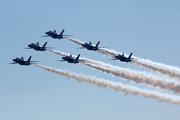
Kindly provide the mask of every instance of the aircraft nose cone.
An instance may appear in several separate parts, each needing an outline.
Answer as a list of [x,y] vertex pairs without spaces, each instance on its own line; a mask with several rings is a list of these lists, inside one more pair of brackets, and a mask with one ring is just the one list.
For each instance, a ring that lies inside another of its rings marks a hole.
[[27,45],[30,47],[32,45]]
[[12,60],[15,61],[15,59]]

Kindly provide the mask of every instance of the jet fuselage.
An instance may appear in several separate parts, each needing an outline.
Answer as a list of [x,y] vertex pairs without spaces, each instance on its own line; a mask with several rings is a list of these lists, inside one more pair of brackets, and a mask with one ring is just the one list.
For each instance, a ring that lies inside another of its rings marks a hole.
[[19,64],[22,65],[30,65],[30,62],[24,61],[24,60],[20,58],[15,58],[17,59],[13,59],[14,62]]
[[82,46],[89,50],[94,50],[94,51],[98,50],[98,48],[91,45],[87,43],[83,44],[82,45]]

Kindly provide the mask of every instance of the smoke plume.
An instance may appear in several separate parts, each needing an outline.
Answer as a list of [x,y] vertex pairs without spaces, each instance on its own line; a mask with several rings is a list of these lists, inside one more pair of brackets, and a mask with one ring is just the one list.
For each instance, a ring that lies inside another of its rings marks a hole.
[[174,105],[180,105],[180,98],[176,96],[164,94],[160,93],[156,91],[144,90],[136,87],[120,84],[122,83],[116,83],[109,81],[101,79],[89,77],[82,75],[78,75],[74,73],[68,72],[66,71],[53,69],[49,67],[41,66],[43,65],[33,64],[36,66],[45,70],[49,71],[67,78],[68,79],[72,78],[76,80],[78,82],[86,82],[90,84],[94,85],[101,88],[106,88],[112,89],[116,91],[121,92],[127,95],[132,95],[139,96],[150,99],[154,99],[158,101],[159,102],[165,102]]
[[[159,88],[159,89],[172,91],[173,93],[178,94],[180,95],[180,84],[178,84],[174,82],[169,82],[164,79],[160,79],[156,77],[151,75],[151,76],[143,72],[140,72],[127,69],[113,66],[112,65],[103,63],[104,62],[96,61],[84,58],[80,57],[82,58],[79,58],[79,62],[82,63],[82,64],[95,69],[99,71],[101,71],[115,76],[121,78],[126,79],[124,80],[135,82],[135,83],[147,85],[153,87]],[[60,51],[55,51],[51,50],[51,52],[52,52],[59,55],[65,55],[65,53],[61,53]],[[76,56],[72,56],[75,58],[76,58]]]

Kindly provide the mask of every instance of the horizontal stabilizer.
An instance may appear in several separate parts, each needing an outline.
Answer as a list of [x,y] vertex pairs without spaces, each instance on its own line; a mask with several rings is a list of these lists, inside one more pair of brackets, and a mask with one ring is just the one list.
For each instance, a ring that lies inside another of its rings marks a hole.
[[7,63],[10,64],[18,64],[15,62],[13,63]]
[[119,60],[115,58],[113,59],[108,59],[111,60]]
[[32,62],[40,62],[38,61],[29,61]]
[[75,48],[78,49],[85,49],[85,47],[81,47],[79,48]]
[[25,49],[33,49],[31,48],[22,48]]
[[54,49],[54,47],[44,47],[47,49]]
[[62,35],[65,36],[73,36],[71,35]]
[[57,62],[60,62],[65,61],[67,60],[57,60]]
[[42,37],[51,37],[47,35],[43,35],[45,36],[39,36]]

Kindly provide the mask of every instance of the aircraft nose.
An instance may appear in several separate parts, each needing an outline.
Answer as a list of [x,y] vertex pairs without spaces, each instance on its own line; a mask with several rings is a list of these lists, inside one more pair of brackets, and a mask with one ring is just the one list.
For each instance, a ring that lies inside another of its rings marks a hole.
[[12,60],[15,61],[15,59]]
[[32,45],[29,44],[28,46],[30,47]]

